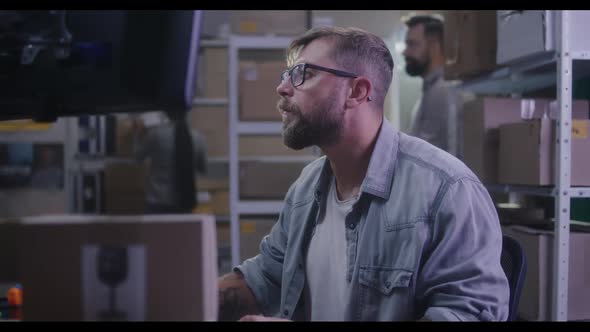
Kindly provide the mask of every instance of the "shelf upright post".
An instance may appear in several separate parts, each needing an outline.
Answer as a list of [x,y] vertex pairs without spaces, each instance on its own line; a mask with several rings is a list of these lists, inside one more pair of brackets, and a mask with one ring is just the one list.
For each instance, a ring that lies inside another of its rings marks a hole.
[[559,109],[557,121],[556,150],[554,177],[556,181],[555,214],[553,250],[553,265],[552,310],[551,315],[553,321],[567,321],[568,290],[569,256],[570,216],[571,160],[571,125],[572,113],[571,109],[572,101],[572,58],[570,46],[570,28],[569,11],[558,11],[557,20],[558,53],[557,70],[557,94]]
[[230,210],[230,230],[231,252],[231,258],[232,266],[237,266],[240,262],[240,226],[238,205],[239,197],[239,156],[238,121],[238,65],[239,47],[236,36],[230,36],[228,46],[229,89],[228,111],[229,125],[228,129],[229,141],[229,173],[230,179],[229,184],[230,188],[229,192]]

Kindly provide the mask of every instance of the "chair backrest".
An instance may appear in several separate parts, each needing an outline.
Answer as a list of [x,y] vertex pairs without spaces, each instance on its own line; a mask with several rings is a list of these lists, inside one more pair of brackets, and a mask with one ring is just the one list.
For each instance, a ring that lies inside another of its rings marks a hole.
[[519,301],[526,274],[527,266],[526,255],[521,245],[514,239],[504,234],[503,239],[503,246],[501,258],[501,264],[508,280],[510,289],[509,308],[509,312],[508,321],[514,321],[516,318]]

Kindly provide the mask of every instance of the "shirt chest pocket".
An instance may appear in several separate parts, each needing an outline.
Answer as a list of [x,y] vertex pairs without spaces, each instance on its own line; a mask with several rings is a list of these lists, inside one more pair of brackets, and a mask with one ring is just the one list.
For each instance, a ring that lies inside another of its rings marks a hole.
[[375,267],[363,267],[361,266],[359,270],[359,312],[361,319],[376,320],[406,320],[413,315],[412,295],[413,293],[411,285],[414,272],[406,269],[398,269]]
[[361,267],[359,273],[359,283],[363,286],[367,287],[379,292],[383,295],[389,295],[397,288],[406,288],[410,285],[413,273],[413,271],[402,269],[395,269],[371,267]]

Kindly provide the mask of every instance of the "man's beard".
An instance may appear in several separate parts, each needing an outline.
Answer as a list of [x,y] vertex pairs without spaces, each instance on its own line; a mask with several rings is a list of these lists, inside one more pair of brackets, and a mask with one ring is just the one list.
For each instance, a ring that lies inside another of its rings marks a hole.
[[332,95],[321,103],[315,105],[306,117],[297,105],[288,103],[286,99],[282,99],[278,102],[277,107],[280,111],[288,111],[291,118],[289,122],[283,119],[283,140],[285,145],[291,149],[298,150],[315,145],[331,145],[337,142],[341,136],[343,112],[338,112],[335,107],[336,103],[336,96]]
[[426,73],[429,64],[429,60],[427,59],[421,60],[416,58],[412,58],[406,57],[405,59],[406,63],[406,67],[405,68],[408,75],[413,76],[423,76],[424,73]]

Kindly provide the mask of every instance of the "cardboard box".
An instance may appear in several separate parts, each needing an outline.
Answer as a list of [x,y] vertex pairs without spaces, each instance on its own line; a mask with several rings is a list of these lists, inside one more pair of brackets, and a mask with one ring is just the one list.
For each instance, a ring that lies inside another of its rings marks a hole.
[[482,182],[487,183],[497,183],[498,175],[497,175],[499,143],[499,135],[498,128],[501,124],[510,123],[521,121],[520,116],[520,99],[487,97],[480,97],[473,101],[465,104],[462,112],[463,130],[463,156],[465,164],[477,175]]
[[[532,99],[485,97],[480,97],[465,104],[462,111],[463,144],[463,162],[485,183],[498,183],[499,127],[504,124],[521,122],[525,119],[537,119],[546,116],[553,118],[557,116],[557,106],[555,102],[549,99]],[[577,119],[589,119],[589,103],[585,100],[574,100],[572,110],[572,118]]]
[[133,158],[133,147],[135,131],[133,129],[133,120],[128,117],[117,117],[115,121],[115,156],[125,158]]
[[[512,62],[519,61],[531,56],[537,55],[543,52],[556,50],[560,37],[556,35],[557,27],[557,15],[556,11],[548,10],[497,10],[497,34],[498,38],[497,59],[497,64],[507,64]],[[571,41],[571,47],[570,51],[574,52],[579,51],[584,51],[590,49],[590,40],[586,37],[587,32],[590,28],[590,12],[586,11],[570,11],[568,19],[569,28],[569,36]]]
[[147,168],[144,164],[131,161],[121,160],[110,160],[105,163],[103,174],[104,193],[103,197],[104,201],[104,213],[109,214],[141,214],[145,213],[146,205],[146,184]]
[[300,150],[294,150],[287,147],[283,142],[282,136],[259,135],[261,136],[241,136],[239,139],[239,152],[241,157],[262,156],[313,156],[312,147]]
[[191,127],[195,129],[201,134],[205,141],[208,157],[227,157],[229,148],[228,137],[228,124],[229,126],[228,112],[226,107],[193,107],[190,116],[190,121]]
[[239,177],[240,198],[245,199],[283,199],[289,188],[292,184],[296,180],[307,163],[303,162],[278,162],[245,161],[240,162]]
[[286,67],[285,61],[271,61],[258,63],[251,61],[241,61],[240,66],[239,97],[239,111],[240,119],[246,121],[281,121],[281,117],[276,107],[280,97],[276,91],[276,89],[280,81],[280,74]]
[[229,190],[216,190],[214,191],[210,191],[210,201],[212,212],[216,215],[229,216],[230,212],[229,201]]
[[[544,118],[524,122],[504,125],[500,126],[499,182],[507,184],[540,185],[554,185],[555,143],[556,136],[555,129],[555,120]],[[576,186],[590,185],[590,174],[588,170],[590,166],[590,137],[588,133],[590,120],[572,120],[571,151],[571,185]]]
[[199,203],[196,209],[194,209],[193,213],[202,214],[213,214],[217,217],[222,216],[229,216],[230,212],[229,205],[229,194],[228,190],[210,190],[208,191],[199,191],[198,195],[199,197]]
[[235,10],[230,12],[230,22],[231,30],[234,34],[255,35],[286,35],[290,36],[302,34],[307,30],[307,12],[303,10]]
[[[260,243],[265,236],[269,234],[272,228],[277,221],[277,218],[247,219],[240,219],[240,257],[242,261],[255,256],[259,253],[259,249]],[[218,243],[222,246],[231,246],[230,223],[223,223],[218,225]]]
[[[146,321],[212,321],[217,319],[217,252],[214,221],[211,216],[195,215],[111,216],[65,215],[61,216],[28,218],[22,220],[19,242],[24,244],[19,252],[24,299],[24,320],[29,321],[133,320]],[[109,305],[109,285],[113,285],[116,302],[114,310]]]
[[203,177],[199,177],[197,181],[198,190],[203,191],[228,190],[229,188],[229,180],[227,177],[219,178]]
[[[546,321],[551,319],[551,315],[553,280],[553,237],[553,232],[535,229],[523,226],[502,226],[503,233],[517,240],[524,249],[527,259],[527,272],[518,309],[518,315],[526,320]],[[590,297],[590,279],[586,276],[590,275],[590,265],[586,263],[590,253],[590,233],[584,233],[570,232],[568,287],[568,303],[567,308],[568,320],[585,320],[590,319],[590,308],[587,304]]]
[[133,160],[118,159],[109,159],[104,162],[104,184],[105,192],[109,193],[112,192],[116,193],[117,192],[145,192],[145,188],[147,168],[144,163],[138,163]]
[[445,53],[445,79],[450,80],[468,78],[487,71],[493,70],[496,66],[496,18],[495,11],[485,10],[470,11],[464,10],[445,11],[444,47]]
[[199,61],[199,64],[197,76],[197,87],[196,96],[204,98],[226,98],[229,96],[228,89],[229,70],[228,49],[225,47],[206,47],[201,50]]

